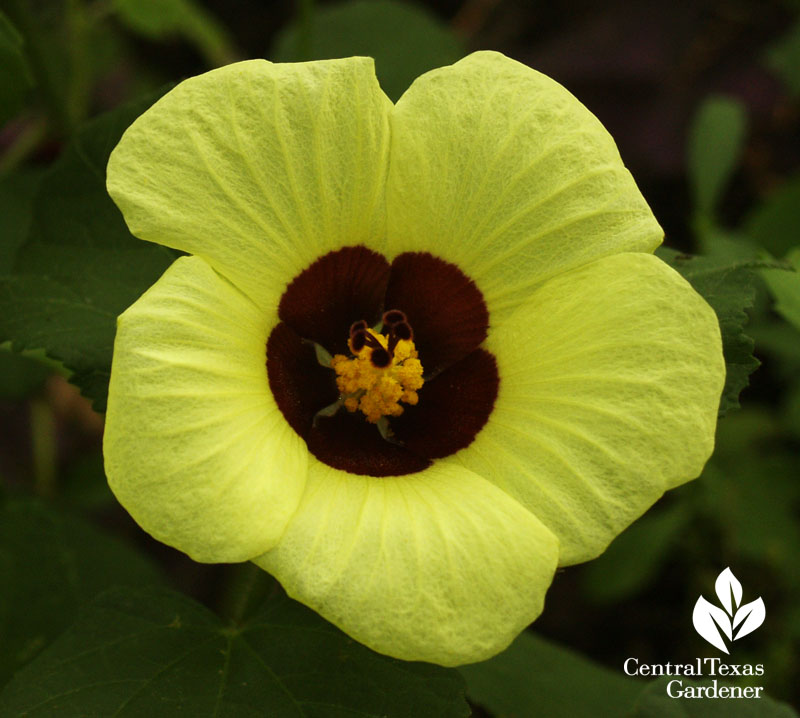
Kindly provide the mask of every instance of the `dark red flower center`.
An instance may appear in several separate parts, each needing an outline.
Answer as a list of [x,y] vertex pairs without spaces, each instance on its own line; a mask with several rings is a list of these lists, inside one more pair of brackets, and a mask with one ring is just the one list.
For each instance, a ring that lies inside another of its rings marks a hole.
[[[332,467],[356,474],[379,476],[403,475],[423,470],[435,459],[445,457],[469,445],[489,418],[497,395],[499,380],[494,356],[480,346],[488,330],[488,312],[480,290],[457,266],[427,253],[403,253],[390,264],[382,255],[358,245],[327,253],[290,281],[279,303],[279,322],[268,338],[266,353],[268,380],[277,404],[291,427],[306,441],[311,454]],[[342,400],[333,370],[320,364],[317,353],[318,346],[330,353],[351,355],[350,342],[356,337],[356,346],[375,340],[367,330],[381,323],[393,349],[399,341],[413,338],[426,379],[417,404],[405,407],[402,415],[388,418],[391,430],[388,435],[357,413],[335,409]]]

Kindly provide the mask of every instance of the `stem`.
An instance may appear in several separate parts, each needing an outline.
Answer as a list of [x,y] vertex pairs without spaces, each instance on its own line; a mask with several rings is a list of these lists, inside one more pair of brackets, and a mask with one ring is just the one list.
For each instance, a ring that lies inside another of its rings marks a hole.
[[34,483],[35,491],[38,495],[44,498],[51,498],[55,495],[56,481],[56,436],[54,416],[50,405],[45,399],[38,397],[30,400],[30,420]]

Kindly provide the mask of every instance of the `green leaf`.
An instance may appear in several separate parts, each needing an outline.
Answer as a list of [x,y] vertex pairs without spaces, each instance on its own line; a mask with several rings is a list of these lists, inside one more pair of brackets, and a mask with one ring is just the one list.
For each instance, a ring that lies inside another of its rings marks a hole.
[[[650,683],[638,699],[634,708],[629,714],[630,718],[797,718],[797,713],[787,705],[769,698],[762,693],[760,698],[723,699],[719,698],[674,698],[667,695],[667,685],[674,680],[680,681],[684,689],[693,686],[711,686],[711,681],[694,682],[682,677],[664,677]],[[673,684],[674,693],[680,686]]]
[[687,255],[662,247],[657,251],[657,255],[685,277],[715,311],[719,320],[727,372],[726,381],[721,400],[720,416],[724,416],[728,410],[739,407],[739,394],[749,383],[748,376],[761,364],[752,354],[755,342],[743,332],[748,318],[745,310],[753,306],[755,294],[754,276],[756,270],[763,268],[778,268],[784,265],[773,261],[749,260],[735,261]]
[[113,590],[99,597],[67,632],[31,664],[17,674],[0,697],[0,717],[35,716],[72,716],[125,718],[182,715],[198,718],[209,716],[292,718],[379,718],[453,718],[469,716],[469,709],[463,698],[463,683],[456,671],[418,663],[407,663],[376,654],[355,642],[304,607],[286,598],[274,598],[241,627],[225,626],[215,615],[188,598],[166,590]]
[[776,302],[775,307],[776,311],[800,331],[800,247],[792,251],[786,256],[786,260],[795,271],[769,270],[762,270],[761,275],[765,280],[770,291]]
[[16,499],[0,504],[0,647],[0,686],[8,682],[12,673],[30,660],[74,621],[79,607],[114,584],[141,585],[159,581],[159,575],[153,566],[138,554],[116,540],[102,534],[80,520],[66,513],[57,511],[36,499]]
[[596,602],[613,602],[628,598],[645,588],[657,574],[663,562],[676,547],[676,541],[683,531],[691,517],[685,505],[677,503],[657,511],[651,511],[639,519],[614,540],[603,555],[586,565],[583,574],[583,585],[589,597]]
[[796,478],[800,467],[795,457],[780,451],[758,456],[752,451],[739,453],[737,462],[712,460],[704,474],[702,487],[707,497],[706,522],[717,521],[728,554],[762,567],[772,566],[777,578],[775,582],[794,592],[800,584],[800,565],[796,560],[800,547],[800,531],[796,518],[800,500]]
[[115,497],[108,485],[104,469],[104,460],[100,446],[95,451],[84,454],[77,458],[59,478],[58,487],[58,497],[66,504],[81,510],[94,511],[102,511],[118,505]]
[[505,652],[487,661],[459,668],[467,683],[467,694],[471,701],[487,709],[496,718],[526,718],[530,716],[546,716],[550,718],[613,718],[624,715],[639,693],[644,683],[598,665],[575,653],[530,633],[522,633]]
[[[749,407],[720,423],[717,433],[715,452],[695,486],[702,526],[716,525],[715,533],[722,539],[723,554],[744,561],[749,561],[760,570],[770,567],[775,577],[774,584],[786,586],[790,592],[800,585],[800,563],[796,559],[800,549],[800,526],[797,521],[797,512],[800,507],[800,483],[795,479],[800,473],[800,457],[792,445],[778,439],[782,434],[778,416],[762,407]],[[757,633],[748,645],[758,656],[759,645],[765,649],[767,637]]]
[[384,91],[395,102],[416,78],[429,70],[455,62],[465,54],[463,45],[449,28],[423,8],[396,0],[353,0],[317,10],[311,18],[310,37],[299,22],[292,23],[279,33],[273,49],[273,60],[281,62],[327,59],[361,55],[375,58],[377,76]]
[[[784,418],[787,429],[797,438],[800,438],[800,383],[791,388],[789,391],[785,401],[785,409]],[[796,337],[798,346],[800,344],[800,337]],[[800,552],[800,544],[798,544],[798,549]]]
[[720,261],[732,262],[759,259],[763,254],[763,250],[745,234],[738,230],[732,231],[722,227],[710,218],[705,216],[696,218],[694,225],[695,236],[699,254]]
[[15,350],[44,348],[50,356],[61,361],[75,373],[70,380],[80,386],[84,394],[97,400],[96,406],[102,411],[103,399],[102,392],[109,379],[115,317],[114,313],[89,305],[80,294],[58,282],[34,275],[8,277],[0,280],[0,337],[11,337]]
[[0,10],[0,126],[19,112],[23,105],[28,91],[32,86],[31,77],[23,50],[23,41],[21,36],[4,13]]
[[765,59],[767,66],[778,75],[792,94],[796,95],[800,94],[800,21],[798,21],[787,34],[769,48]]
[[95,408],[104,410],[117,316],[140,296],[161,274],[176,256],[171,250],[135,239],[128,231],[123,219],[105,190],[105,168],[108,156],[126,127],[149,105],[148,100],[120,108],[88,124],[43,179],[34,202],[34,216],[27,241],[18,251],[13,275],[0,279],[0,341],[11,339],[15,349],[42,349],[75,373],[71,379],[85,395],[95,400]]
[[772,318],[767,316],[760,319],[759,323],[751,328],[751,332],[760,352],[770,355],[770,359],[775,359],[772,365],[779,379],[786,382],[794,382],[800,375],[800,334],[797,329],[778,317]]
[[49,115],[51,132],[66,135],[72,132],[79,110],[77,97],[74,93],[77,89],[76,82],[86,69],[79,60],[87,46],[84,42],[84,4],[68,0],[49,0],[45,3],[15,1],[2,3],[24,39],[29,68],[37,86],[36,99],[45,106]]
[[9,273],[14,265],[19,247],[23,244],[28,233],[31,221],[34,199],[36,195],[41,177],[41,172],[20,172],[0,179],[0,276]]
[[740,102],[723,96],[715,96],[707,99],[699,109],[689,130],[688,161],[689,180],[696,206],[701,214],[711,215],[733,171],[737,165],[745,139],[747,120],[745,109]]
[[150,39],[159,40],[174,36],[181,36],[193,43],[209,62],[213,66],[226,64],[236,59],[228,33],[219,22],[200,5],[192,0],[112,0],[113,8],[122,22],[131,30]]
[[[528,633],[520,635],[507,651],[488,661],[459,669],[467,681],[467,694],[471,701],[487,709],[494,718],[524,718],[538,716],[553,718],[629,718],[678,718],[714,716],[785,718],[796,718],[796,714],[786,706],[763,695],[757,700],[738,699],[734,700],[706,699],[679,700],[666,696],[666,686],[671,677],[648,682],[628,677],[621,670],[610,670],[562,647]],[[678,676],[684,685],[702,685]]]
[[[41,176],[39,172],[26,172],[11,175],[0,179],[0,277],[9,273],[14,264],[19,247],[24,241],[29,229],[33,202]],[[27,396],[40,387],[51,371],[38,360],[12,352],[10,342],[0,342],[0,397],[17,399]]]
[[28,396],[40,388],[51,373],[52,369],[37,359],[11,352],[10,343],[0,344],[0,398],[20,399]]
[[748,215],[744,223],[744,234],[775,256],[783,256],[798,244],[800,221],[800,173],[790,178],[771,194]]

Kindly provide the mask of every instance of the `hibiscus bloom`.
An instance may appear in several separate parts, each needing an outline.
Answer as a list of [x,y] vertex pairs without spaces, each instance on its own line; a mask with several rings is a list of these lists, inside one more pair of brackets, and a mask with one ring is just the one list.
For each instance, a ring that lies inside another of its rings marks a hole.
[[718,324],[712,310],[680,276],[652,255],[663,234],[606,131],[591,113],[555,81],[497,53],[482,52],[421,76],[394,106],[381,91],[369,58],[281,65],[259,60],[231,65],[182,82],[132,124],[109,159],[108,186],[133,235],[187,252],[119,320],[108,400],[105,452],[109,484],[124,507],[153,536],[203,562],[253,561],[274,575],[289,593],[368,646],[392,656],[451,665],[482,660],[500,651],[540,613],[556,567],[591,559],[667,490],[698,475],[711,452],[724,370]]

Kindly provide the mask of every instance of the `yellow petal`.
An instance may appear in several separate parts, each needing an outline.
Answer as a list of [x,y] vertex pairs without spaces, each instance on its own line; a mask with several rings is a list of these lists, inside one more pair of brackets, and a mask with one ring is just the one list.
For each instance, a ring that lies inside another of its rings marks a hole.
[[725,374],[718,323],[714,312],[684,279],[652,254],[623,254],[602,259],[548,281],[510,319],[489,336],[488,347],[496,356],[500,378],[499,395],[489,421],[471,445],[457,455],[458,460],[521,502],[558,536],[561,546],[560,564],[580,562],[597,556],[617,534],[647,509],[667,489],[698,476],[712,451],[717,413]]
[[597,119],[561,85],[541,74],[496,52],[477,52],[454,64],[420,76],[398,102],[391,116],[392,142],[387,192],[389,252],[430,251],[459,266],[483,291],[494,322],[525,300],[533,288],[551,276],[606,255],[626,251],[651,251],[661,242],[661,230],[620,158],[614,141]]
[[277,577],[291,596],[305,603],[358,640],[377,651],[406,660],[422,660],[451,666],[485,659],[504,649],[513,638],[541,612],[545,593],[551,581],[559,550],[552,534],[515,501],[478,476],[454,464],[439,462],[422,473],[380,479],[351,475],[313,461],[304,498],[277,547],[254,561]]
[[388,148],[388,114],[392,104],[379,88],[370,57],[309,63],[275,64],[260,60],[236,63],[182,82],[133,123],[111,155],[108,168],[108,189],[135,236],[199,255],[265,309],[273,312],[288,281],[322,254],[345,245],[368,244],[374,247],[384,239],[385,206],[383,197]]
[[265,349],[268,328],[261,311],[201,258],[179,258],[155,284],[119,318],[110,383],[104,442],[106,469],[111,489],[137,522],[154,537],[204,562],[234,562],[248,559],[270,548],[279,539],[302,494],[307,468],[307,451],[304,443],[288,425],[275,404],[267,379]]

